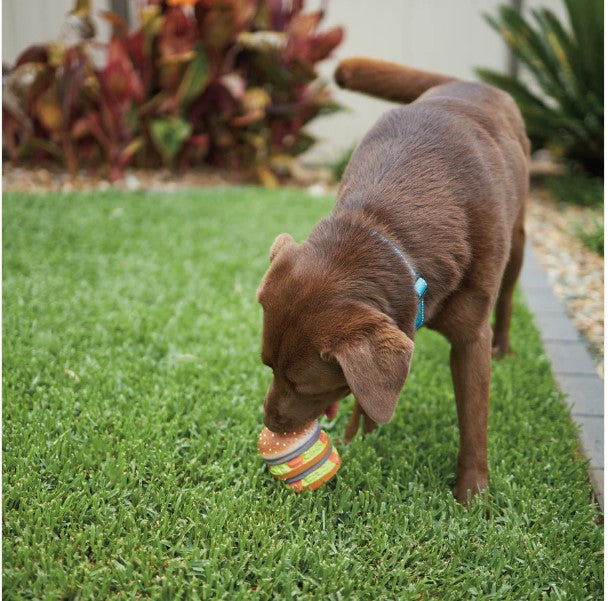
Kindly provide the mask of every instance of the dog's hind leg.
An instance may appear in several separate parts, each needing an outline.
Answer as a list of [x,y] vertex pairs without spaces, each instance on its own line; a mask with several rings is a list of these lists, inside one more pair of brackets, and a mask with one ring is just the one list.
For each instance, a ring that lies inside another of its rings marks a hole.
[[345,442],[348,443],[352,440],[359,430],[361,416],[363,416],[363,433],[366,434],[371,433],[378,426],[364,411],[357,401],[356,401],[350,418],[345,430]]
[[345,441],[348,445],[357,433],[359,429],[360,425],[360,419],[363,411],[356,399],[351,416],[345,430]]
[[513,227],[511,247],[508,263],[505,268],[497,301],[495,307],[495,316],[493,329],[492,352],[494,358],[499,359],[506,354],[513,354],[509,342],[509,332],[512,313],[512,303],[514,290],[520,271],[523,260],[525,239],[524,220],[524,210],[523,206]]

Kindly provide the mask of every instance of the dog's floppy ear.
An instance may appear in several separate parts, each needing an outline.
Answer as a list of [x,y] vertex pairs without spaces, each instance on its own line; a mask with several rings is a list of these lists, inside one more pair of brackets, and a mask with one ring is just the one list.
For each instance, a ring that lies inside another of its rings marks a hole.
[[[271,264],[280,253],[288,249],[298,247],[291,235],[283,233],[278,235],[271,246],[269,256],[269,260]],[[273,267],[271,266],[262,280],[258,288],[256,295],[258,302],[263,302],[264,293],[267,287],[269,273],[273,270]]]
[[339,363],[349,386],[357,401],[369,417],[376,423],[386,423],[392,419],[399,395],[407,377],[415,343],[401,331],[389,317],[374,309],[370,309],[368,315],[370,319],[360,326],[348,336],[342,339],[329,354]]
[[275,258],[283,249],[296,244],[294,240],[290,234],[286,233],[282,233],[276,237],[270,249],[269,258],[271,263]]

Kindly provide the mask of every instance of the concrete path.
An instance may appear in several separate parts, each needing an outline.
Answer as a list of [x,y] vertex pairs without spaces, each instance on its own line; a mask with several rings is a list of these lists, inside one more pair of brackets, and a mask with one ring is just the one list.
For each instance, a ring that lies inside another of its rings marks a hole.
[[604,509],[604,476],[603,431],[604,413],[603,409],[604,385],[577,331],[568,317],[564,307],[554,294],[544,273],[533,254],[532,248],[528,244],[520,279],[520,283],[526,302],[536,321],[557,383],[563,392],[568,395],[567,404],[572,407],[572,418],[580,427],[579,437],[582,450],[590,461],[590,471],[589,476],[602,510]]

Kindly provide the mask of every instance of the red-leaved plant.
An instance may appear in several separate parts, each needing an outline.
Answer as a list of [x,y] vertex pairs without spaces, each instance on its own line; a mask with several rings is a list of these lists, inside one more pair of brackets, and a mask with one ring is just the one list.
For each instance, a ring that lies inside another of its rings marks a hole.
[[[12,161],[56,159],[62,161],[72,173],[83,167],[106,166],[109,179],[118,179],[127,165],[154,167],[162,164],[182,170],[191,165],[202,164],[235,169],[254,168],[262,179],[272,158],[281,155],[293,156],[307,149],[314,141],[302,127],[317,115],[340,108],[331,99],[327,86],[318,79],[315,64],[328,56],[344,37],[342,27],[318,32],[324,11],[304,12],[304,0],[171,0],[159,3],[151,1],[141,10],[138,28],[132,32],[118,16],[105,12],[103,16],[113,25],[113,34],[107,46],[88,39],[69,46],[58,43],[30,47],[21,55],[3,81],[3,150]],[[101,47],[106,62],[99,68],[94,59]]]

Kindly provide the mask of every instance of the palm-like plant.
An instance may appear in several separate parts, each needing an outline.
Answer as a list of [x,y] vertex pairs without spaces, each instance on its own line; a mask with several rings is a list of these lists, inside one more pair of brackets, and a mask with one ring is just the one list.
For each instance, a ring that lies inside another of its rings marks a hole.
[[497,18],[484,15],[490,25],[500,33],[515,54],[529,71],[537,84],[538,92],[515,78],[486,69],[478,69],[477,73],[484,80],[509,92],[520,106],[534,148],[549,147],[565,158],[577,163],[592,175],[603,175],[603,4],[602,0],[564,0],[570,22],[569,31],[550,10],[532,10],[533,23],[529,23],[515,10],[507,5],[501,7]]

